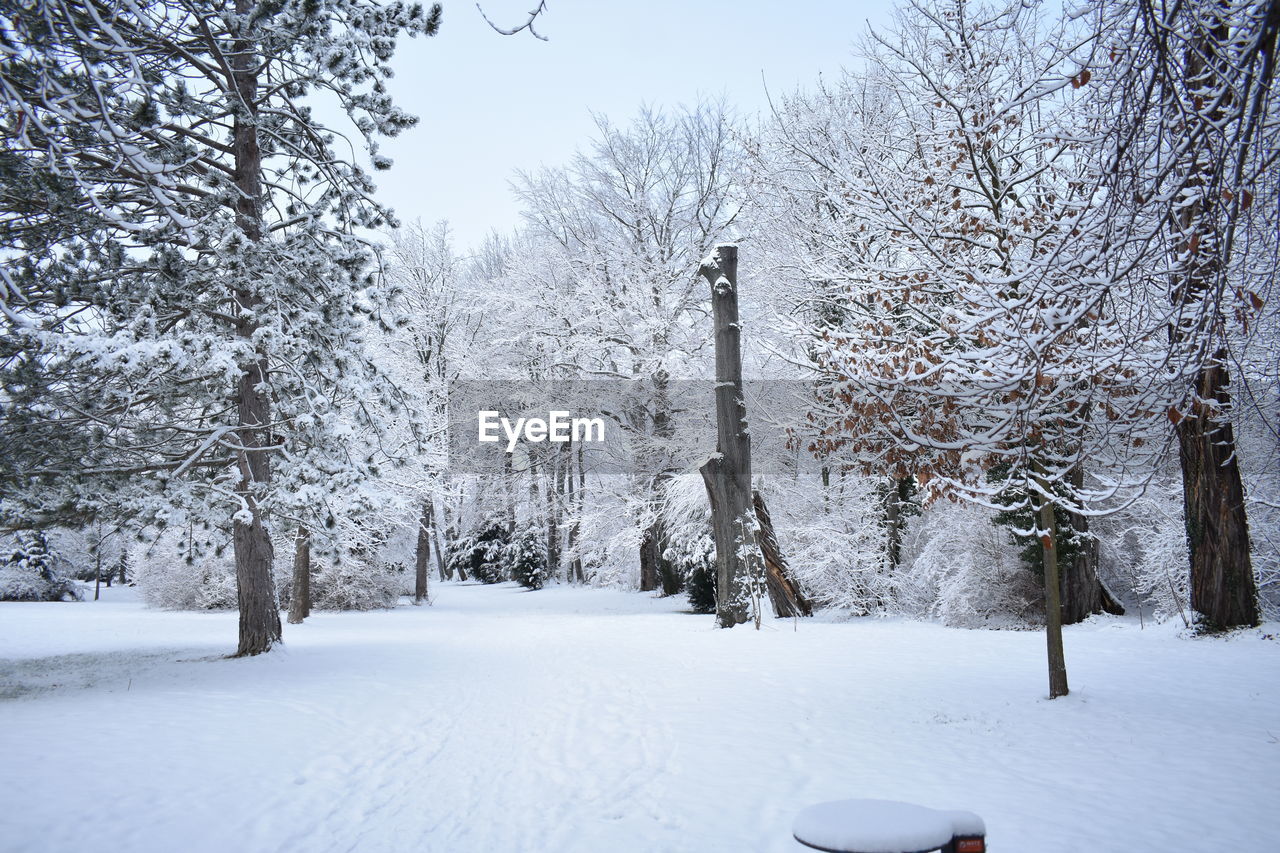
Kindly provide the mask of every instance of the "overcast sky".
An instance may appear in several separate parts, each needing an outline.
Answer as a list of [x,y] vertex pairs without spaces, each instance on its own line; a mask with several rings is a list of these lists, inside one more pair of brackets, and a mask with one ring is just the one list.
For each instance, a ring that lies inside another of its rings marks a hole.
[[[392,91],[399,105],[421,118],[419,127],[383,144],[396,167],[377,176],[380,199],[394,207],[403,220],[450,220],[460,249],[478,243],[492,227],[505,232],[519,223],[518,207],[508,188],[514,170],[564,164],[591,137],[593,109],[625,125],[643,103],[659,107],[694,103],[702,95],[721,95],[740,112],[753,113],[766,107],[762,73],[773,93],[789,91],[852,63],[851,47],[868,22],[878,26],[888,21],[891,0],[841,0],[649,0],[627,3],[610,0],[550,0],[536,27],[549,41],[534,40],[526,31],[507,38],[490,29],[472,1],[447,0],[440,34],[431,39],[406,39],[399,45]],[[483,0],[485,11],[495,23],[509,26],[522,22],[538,0]]]

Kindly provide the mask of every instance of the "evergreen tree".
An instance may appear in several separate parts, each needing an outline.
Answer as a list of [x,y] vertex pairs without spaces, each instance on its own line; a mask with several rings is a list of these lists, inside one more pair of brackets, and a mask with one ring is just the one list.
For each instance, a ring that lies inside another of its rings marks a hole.
[[46,535],[41,530],[28,530],[19,532],[4,564],[0,564],[0,601],[59,601],[67,599],[78,600],[80,595],[72,579],[61,574],[57,568],[57,555],[49,545]]
[[513,539],[503,550],[502,555],[507,570],[512,578],[523,586],[532,590],[541,589],[549,577],[546,548],[544,541],[535,527],[527,527],[517,533]]
[[0,475],[6,518],[76,521],[107,507],[159,525],[179,514],[218,524],[234,543],[241,622],[238,654],[266,652],[281,636],[272,572],[271,518],[284,497],[305,494],[315,504],[376,473],[380,460],[358,433],[384,429],[371,412],[398,408],[397,392],[363,353],[363,327],[380,313],[386,294],[372,267],[373,249],[357,232],[389,224],[390,214],[372,200],[373,183],[363,169],[344,159],[304,99],[319,92],[337,99],[367,143],[375,170],[392,165],[377,149],[377,135],[395,135],[416,121],[392,105],[384,85],[398,34],[435,34],[441,8],[360,0],[120,4],[91,0],[53,0],[31,7],[6,0],[0,12],[0,103],[4,117],[0,160],[0,295],[4,301]]

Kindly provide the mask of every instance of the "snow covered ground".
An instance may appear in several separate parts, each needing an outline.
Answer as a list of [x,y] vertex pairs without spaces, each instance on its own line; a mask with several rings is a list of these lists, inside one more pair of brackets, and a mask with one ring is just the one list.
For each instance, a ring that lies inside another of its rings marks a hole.
[[147,611],[128,590],[110,589],[101,603],[0,605],[0,845],[4,851],[793,851],[791,820],[805,805],[847,797],[879,797],[975,811],[985,819],[994,852],[1280,851],[1280,643],[1256,631],[1225,640],[1182,640],[1175,628],[1109,620],[1066,629],[1071,696],[1048,702],[1041,633],[968,631],[897,620],[774,622],[763,631],[713,629],[710,617],[679,612],[684,602],[610,591],[559,588],[530,593],[516,588],[443,584],[434,588],[435,606],[358,614],[317,613],[301,626],[287,626],[285,649],[260,658],[232,661],[236,615]]

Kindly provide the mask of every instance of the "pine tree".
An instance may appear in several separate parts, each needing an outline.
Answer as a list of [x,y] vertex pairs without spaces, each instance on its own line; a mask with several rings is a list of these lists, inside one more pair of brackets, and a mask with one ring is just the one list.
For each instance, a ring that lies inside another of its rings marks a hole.
[[39,530],[25,530],[18,533],[5,561],[0,567],[0,601],[59,601],[67,599],[78,600],[81,596],[72,579],[63,575],[57,568],[57,555],[50,546],[45,533]]
[[390,223],[389,213],[372,200],[373,183],[363,169],[342,158],[304,99],[320,91],[336,98],[367,142],[375,170],[392,165],[377,149],[377,135],[395,135],[416,121],[392,105],[384,85],[398,34],[435,34],[441,8],[360,0],[123,4],[87,0],[51,0],[32,9],[6,6],[0,25],[0,100],[6,117],[0,159],[0,270],[5,306],[0,480],[7,496],[4,514],[74,521],[106,507],[152,525],[183,514],[218,523],[234,542],[241,617],[239,655],[262,653],[282,636],[272,578],[271,518],[282,495],[343,493],[375,472],[380,461],[351,428],[382,429],[351,401],[368,398],[396,411],[396,391],[362,353],[363,328],[379,315],[385,294],[372,268],[373,250],[357,231]]

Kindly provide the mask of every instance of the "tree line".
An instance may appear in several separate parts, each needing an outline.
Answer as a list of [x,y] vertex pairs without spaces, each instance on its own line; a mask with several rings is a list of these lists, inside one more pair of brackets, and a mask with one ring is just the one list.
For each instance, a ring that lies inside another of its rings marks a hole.
[[[565,165],[515,175],[525,225],[459,252],[445,224],[401,226],[376,202],[367,170],[341,157],[308,98],[335,97],[367,144],[373,170],[391,167],[376,142],[414,124],[386,95],[385,78],[398,37],[436,33],[440,8],[344,2],[222,4],[215,13],[180,2],[121,7],[89,1],[5,5],[0,26],[6,120],[0,180],[4,324],[2,508],[9,530],[111,525],[181,540],[191,565],[231,548],[243,655],[264,651],[280,638],[277,582],[305,619],[309,587],[369,590],[351,600],[428,599],[428,576],[622,584],[715,604],[709,514],[684,448],[679,382],[712,376],[709,301],[698,262],[726,239],[741,246],[744,372],[800,388],[804,403],[784,445],[755,448],[790,473],[763,477],[782,547],[807,598],[864,613],[898,606],[932,613],[1036,610],[1051,625],[1122,607],[1124,572],[1143,601],[1185,602],[1209,630],[1256,624],[1275,596],[1276,414],[1276,3],[1097,2],[1064,16],[1022,4],[916,0],[863,40],[857,68],[797,93],[773,96],[767,115],[744,120],[722,101],[641,113],[627,125],[597,115],[595,138]],[[636,462],[624,476],[592,476],[583,446],[543,446],[482,470],[459,471],[448,459],[449,385],[463,378],[545,384],[582,379],[632,382],[645,391],[606,414],[634,440]],[[1060,644],[1051,629],[1051,694],[1067,691]]]

